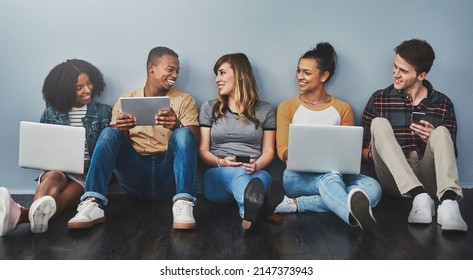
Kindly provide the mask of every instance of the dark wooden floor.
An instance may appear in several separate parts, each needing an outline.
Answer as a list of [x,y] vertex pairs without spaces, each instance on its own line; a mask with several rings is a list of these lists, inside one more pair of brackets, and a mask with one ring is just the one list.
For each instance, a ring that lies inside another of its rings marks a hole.
[[[57,220],[50,223],[49,230],[42,234],[31,234],[28,224],[22,224],[19,228],[0,239],[0,259],[171,259],[214,259],[218,260],[239,259],[305,259],[340,260],[363,259],[377,260],[432,259],[473,259],[473,189],[465,190],[465,199],[460,203],[463,216],[470,227],[469,232],[443,232],[436,222],[429,225],[409,225],[406,220],[412,203],[408,200],[400,200],[384,197],[373,213],[379,224],[373,232],[367,232],[348,226],[332,213],[302,213],[285,215],[283,225],[279,227],[263,223],[259,224],[253,232],[245,232],[241,227],[241,221],[234,205],[221,205],[210,203],[201,196],[194,212],[199,227],[195,230],[188,231],[172,230],[172,221],[171,202],[153,202],[133,201],[123,194],[111,194],[109,205],[106,209],[106,223],[88,230],[70,231],[65,227],[67,222],[76,212],[70,210]],[[28,206],[32,201],[32,195],[15,195],[14,199]]]

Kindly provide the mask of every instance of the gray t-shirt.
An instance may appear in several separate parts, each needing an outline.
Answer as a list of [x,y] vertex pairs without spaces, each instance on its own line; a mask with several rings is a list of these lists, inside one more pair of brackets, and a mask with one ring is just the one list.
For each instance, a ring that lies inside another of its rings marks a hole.
[[261,122],[257,129],[253,122],[240,120],[237,114],[227,111],[224,117],[214,121],[212,119],[212,111],[213,105],[218,101],[216,99],[205,102],[201,107],[199,117],[200,127],[207,127],[211,128],[210,133],[210,151],[216,156],[222,158],[227,156],[244,155],[248,155],[253,159],[257,159],[261,155],[263,130],[276,130],[275,112],[271,104],[260,101],[255,113],[256,118]]

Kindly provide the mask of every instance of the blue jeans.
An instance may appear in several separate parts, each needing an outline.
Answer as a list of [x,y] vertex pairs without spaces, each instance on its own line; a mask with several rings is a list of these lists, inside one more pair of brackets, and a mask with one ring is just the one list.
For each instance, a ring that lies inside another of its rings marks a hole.
[[354,188],[358,188],[364,191],[369,198],[371,203],[371,207],[375,207],[379,202],[382,193],[380,184],[373,178],[363,175],[343,175],[334,172],[326,173],[311,173],[290,171],[286,169],[283,175],[283,183],[285,191],[288,197],[296,198],[299,212],[333,212],[348,224],[351,224],[349,219],[350,215],[348,207],[348,193]]
[[173,202],[180,198],[187,198],[195,202],[197,163],[197,148],[192,132],[187,128],[179,128],[173,131],[168,143],[168,148],[166,154],[142,155],[136,151],[127,137],[116,129],[106,127],[100,135],[94,152],[86,181],[85,192],[81,198],[83,200],[88,197],[94,197],[102,201],[105,206],[108,201],[106,197],[109,183],[114,172],[119,182],[127,193],[137,199],[149,200],[164,199],[174,195]]
[[271,176],[266,170],[259,170],[250,175],[243,167],[214,167],[205,172],[203,178],[204,196],[210,201],[220,203],[229,203],[235,200],[239,209],[239,214],[243,219],[244,213],[244,192],[250,180],[254,178],[259,178],[262,180],[265,191],[267,190],[271,181]]

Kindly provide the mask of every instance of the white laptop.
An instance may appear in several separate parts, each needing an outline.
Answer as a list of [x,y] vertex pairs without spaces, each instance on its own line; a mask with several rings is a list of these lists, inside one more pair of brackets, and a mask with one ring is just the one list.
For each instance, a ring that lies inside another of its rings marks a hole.
[[46,170],[57,170],[70,173],[83,174],[84,170],[85,129],[82,127],[74,127],[62,125],[57,125],[23,121],[20,124],[19,157],[19,167]]
[[170,110],[170,98],[167,96],[159,96],[157,97],[123,97],[120,99],[122,111],[122,113],[126,113],[132,115],[136,118],[138,126],[157,125],[155,123],[155,115],[159,113],[160,110]]
[[360,174],[362,148],[363,128],[358,126],[320,125],[296,124],[291,124],[289,128],[288,158],[287,165],[288,170],[304,172],[311,172],[324,173],[333,171],[343,174]]

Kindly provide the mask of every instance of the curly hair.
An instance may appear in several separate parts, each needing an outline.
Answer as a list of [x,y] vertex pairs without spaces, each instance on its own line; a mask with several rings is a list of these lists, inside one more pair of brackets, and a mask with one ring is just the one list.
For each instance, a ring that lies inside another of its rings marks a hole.
[[[235,100],[237,104],[243,104],[244,108],[242,112],[236,112],[240,116],[242,120],[248,120],[254,123],[256,128],[259,126],[260,122],[255,115],[256,108],[259,104],[259,98],[256,80],[253,74],[252,67],[248,58],[244,53],[234,53],[232,54],[226,54],[219,58],[214,67],[214,72],[217,76],[218,70],[223,63],[228,63],[234,72],[235,78],[235,85],[234,89],[235,93]],[[228,99],[228,95],[218,95],[218,100],[212,109],[212,118],[216,120],[223,117],[226,112],[230,110],[227,103]]]
[[46,106],[49,106],[61,113],[67,113],[72,108],[76,98],[77,92],[76,87],[78,76],[84,72],[88,75],[93,86],[92,98],[101,94],[106,86],[101,72],[97,67],[86,61],[78,59],[70,59],[55,66],[46,77],[42,88],[43,98],[46,102]]

